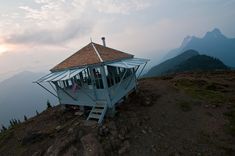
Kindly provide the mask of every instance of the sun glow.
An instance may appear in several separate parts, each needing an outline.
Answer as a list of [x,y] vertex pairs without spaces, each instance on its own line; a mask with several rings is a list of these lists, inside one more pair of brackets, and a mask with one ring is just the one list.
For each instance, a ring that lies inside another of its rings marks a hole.
[[0,45],[0,54],[1,54],[7,51],[9,49],[4,45]]

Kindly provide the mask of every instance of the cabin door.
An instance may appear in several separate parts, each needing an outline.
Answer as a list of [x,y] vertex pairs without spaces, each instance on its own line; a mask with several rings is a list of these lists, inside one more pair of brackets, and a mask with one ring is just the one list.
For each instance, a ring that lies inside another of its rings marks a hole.
[[103,100],[107,99],[105,97],[105,92],[103,80],[104,76],[101,74],[103,74],[102,67],[94,67],[96,68],[92,68],[91,70],[93,78],[94,85],[95,89],[94,90],[96,95],[96,99],[99,100]]

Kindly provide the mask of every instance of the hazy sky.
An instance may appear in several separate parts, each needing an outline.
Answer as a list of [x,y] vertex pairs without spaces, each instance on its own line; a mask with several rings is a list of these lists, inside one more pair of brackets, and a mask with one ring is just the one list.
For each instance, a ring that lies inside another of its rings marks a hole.
[[202,37],[206,32],[218,27],[227,37],[235,37],[235,0],[0,0],[0,80],[15,73],[25,70],[36,71],[46,71],[76,51],[90,42],[90,36],[94,42],[101,43],[100,37],[105,36],[107,45],[111,47],[135,54],[138,57],[143,57],[159,59],[169,50],[180,46],[182,39],[188,35],[193,35]]

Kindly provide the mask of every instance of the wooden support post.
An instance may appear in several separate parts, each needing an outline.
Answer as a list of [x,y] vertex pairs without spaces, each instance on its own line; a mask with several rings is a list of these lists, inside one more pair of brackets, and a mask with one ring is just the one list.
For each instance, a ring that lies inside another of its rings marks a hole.
[[97,91],[95,82],[95,78],[93,70],[95,68],[89,68],[90,72],[91,76],[90,74],[91,82],[93,87],[93,91],[95,99],[96,101],[97,99],[97,95],[96,91]]
[[114,107],[108,108],[107,112],[107,116],[114,117],[116,113],[116,110],[115,105]]
[[107,79],[106,76],[104,66],[100,66],[100,68],[102,79],[103,85],[105,92],[105,96],[107,101],[108,107],[112,107],[112,105],[109,92],[108,87]]

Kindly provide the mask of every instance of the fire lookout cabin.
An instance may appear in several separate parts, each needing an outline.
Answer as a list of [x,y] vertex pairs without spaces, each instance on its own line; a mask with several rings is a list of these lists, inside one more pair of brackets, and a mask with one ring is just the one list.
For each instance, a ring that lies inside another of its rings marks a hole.
[[[145,66],[149,60],[146,59],[136,58],[132,55],[105,46],[105,38],[102,38],[103,42],[103,45],[97,44],[92,42],[87,45],[51,69],[51,73],[41,78],[35,82],[52,94],[58,98],[60,104],[78,105],[83,109],[85,105],[91,107],[91,110],[87,119],[96,119],[100,123],[101,123],[106,113],[114,114],[116,105],[127,95],[137,89],[137,70],[138,72],[138,77],[142,72]],[[45,82],[49,83],[54,91],[52,91],[42,85]]]

